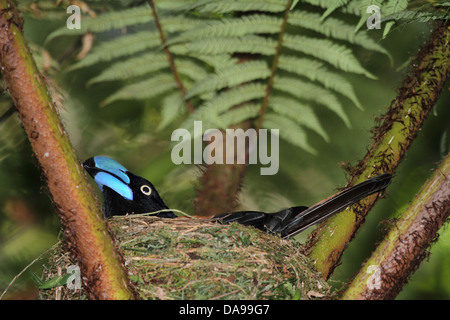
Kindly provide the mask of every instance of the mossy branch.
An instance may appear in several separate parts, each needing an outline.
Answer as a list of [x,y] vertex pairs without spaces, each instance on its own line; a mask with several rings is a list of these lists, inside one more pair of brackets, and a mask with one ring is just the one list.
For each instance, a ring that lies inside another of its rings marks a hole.
[[[366,155],[357,166],[350,171],[351,176],[349,185],[354,185],[376,175],[384,173],[393,173],[403,158],[437,99],[449,74],[450,64],[448,45],[450,38],[449,22],[440,25],[435,29],[430,37],[430,42],[422,48],[416,58],[411,64],[411,70],[405,78],[402,85],[398,91],[398,96],[393,100],[387,113],[382,117],[380,125],[375,128],[374,143]],[[324,278],[328,278],[337,264],[345,248],[354,236],[366,215],[378,198],[376,194],[360,202],[359,206],[354,206],[329,219],[318,228],[309,242],[309,256],[315,263],[317,270],[321,272]]]
[[121,257],[115,247],[103,218],[98,203],[75,154],[50,96],[44,80],[38,70],[22,33],[22,20],[12,0],[0,0],[0,59],[2,74],[19,115],[43,174],[47,181],[48,188],[62,223],[66,237],[74,255],[79,262],[84,284],[91,298],[104,299],[133,299],[133,293],[121,262]]
[[450,214],[450,155],[448,155],[427,181],[406,210],[394,221],[391,229],[352,282],[343,295],[343,299],[394,299],[407,281],[412,272],[414,272],[422,261],[427,255],[427,249],[433,241],[437,240],[437,233]]

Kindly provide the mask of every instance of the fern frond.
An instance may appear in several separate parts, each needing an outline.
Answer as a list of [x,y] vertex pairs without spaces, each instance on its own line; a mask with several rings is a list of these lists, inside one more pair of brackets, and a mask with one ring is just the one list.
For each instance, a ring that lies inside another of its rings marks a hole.
[[436,2],[432,3],[433,6],[438,7],[450,7],[450,1],[442,1],[440,2]]
[[89,31],[94,32],[94,33],[108,31],[114,29],[119,29],[124,27],[128,27],[132,25],[147,23],[153,20],[150,8],[143,6],[126,9],[119,11],[108,12],[100,15],[94,18],[90,17],[83,17],[80,29],[69,29],[65,26],[52,32],[46,39],[47,42],[58,36],[66,36],[81,35]]
[[268,55],[274,54],[276,45],[276,41],[272,40],[272,39],[259,36],[247,35],[249,36],[225,38],[208,38],[182,44],[176,44],[171,46],[170,48],[173,53],[181,55],[191,55],[195,57],[197,55],[220,55],[226,53],[246,53]]
[[161,43],[158,33],[156,32],[141,31],[136,33],[122,36],[106,42],[103,42],[98,45],[86,56],[81,60],[70,67],[68,70],[69,71],[94,65],[100,62],[107,62],[120,57],[129,56],[147,49],[158,47]]
[[185,121],[184,120],[180,127],[185,129],[189,131],[191,140],[204,133],[195,133],[194,128],[194,121],[201,121],[203,131],[214,128],[220,129],[224,127],[218,114],[214,112],[209,112],[205,109],[200,109],[202,110],[197,110],[193,113],[189,114]]
[[281,20],[280,18],[267,15],[255,14],[253,15],[245,16],[238,18],[231,18],[229,19],[208,21],[194,29],[189,30],[168,41],[168,45],[183,42],[193,41],[198,39],[213,38],[240,37],[251,34],[272,34],[280,31]]
[[360,19],[358,22],[355,28],[355,32],[361,29],[362,26],[366,24],[367,19],[373,14],[371,13],[367,13],[367,8],[372,5],[376,5],[380,8],[382,8],[384,0],[362,0],[357,2],[357,8],[358,6],[361,13],[361,15]]
[[229,0],[225,1],[209,0],[204,0],[202,1],[196,1],[195,6],[191,6],[190,10],[191,9],[195,9],[200,12],[217,12],[221,13],[240,12],[270,12],[274,13],[278,12],[282,12],[285,10],[288,0],[269,0],[271,1],[263,0]]
[[299,124],[312,130],[319,134],[325,141],[329,142],[329,137],[323,128],[313,110],[310,106],[305,105],[296,100],[290,98],[277,95],[275,95],[270,98],[269,103],[269,108],[277,113],[286,117],[293,120]]
[[337,9],[348,4],[349,0],[334,0],[333,2],[322,15],[321,17],[321,21],[325,20],[329,15]]
[[[353,1],[329,0],[304,0],[302,1],[327,10],[323,13],[323,19],[324,19],[329,15],[330,15],[328,11],[334,11],[338,10],[356,15],[360,15],[360,7],[356,11],[355,9],[355,5],[357,1]],[[341,6],[342,2],[346,2],[343,5],[342,4]],[[327,13],[327,15],[324,14]]]
[[208,129],[224,129],[228,128],[232,125],[249,119],[254,118],[258,115],[261,106],[257,103],[245,103],[237,108],[229,110],[227,112],[220,115],[216,112],[212,112],[204,108],[196,110],[195,114],[190,114],[187,119],[181,126],[183,128],[190,132],[190,138],[193,139],[197,136],[194,131],[194,121],[202,121],[202,127],[205,132]]
[[188,91],[185,97],[187,99],[200,94],[213,91],[216,91],[224,88],[231,87],[250,81],[264,79],[270,76],[270,71],[267,65],[264,61],[252,61],[245,63],[231,66],[231,67],[221,70],[216,73],[209,76],[196,84],[192,89]]
[[272,113],[267,113],[264,119],[262,124],[264,128],[269,129],[279,129],[279,136],[283,139],[298,147],[299,147],[312,154],[317,154],[317,151],[311,147],[307,140],[307,135],[301,126],[296,123],[290,119],[280,115]]
[[299,26],[303,28],[309,29],[335,39],[348,41],[349,42],[360,46],[366,49],[375,51],[387,55],[391,60],[392,58],[386,49],[385,49],[375,41],[365,32],[359,32],[355,33],[354,26],[348,24],[338,19],[331,17],[322,22],[321,16],[318,14],[305,11],[294,11],[289,16],[288,23],[292,25]]
[[207,64],[213,68],[215,70],[221,70],[229,67],[233,65],[237,64],[238,60],[239,59],[228,54],[219,54],[217,55],[198,55],[195,57],[193,57]]
[[[112,64],[109,68],[90,80],[87,84],[89,85],[100,82],[130,79],[159,71],[163,69],[169,68],[166,55],[162,53],[148,53],[120,62]],[[206,77],[207,73],[204,69],[194,62],[187,59],[175,59],[178,71],[183,75],[195,81],[198,81]]]
[[[263,98],[265,93],[265,85],[262,83],[250,83],[241,85],[222,92],[215,97],[206,101],[191,114],[181,127],[187,128],[195,120],[206,120],[209,122],[218,121],[219,117],[226,117],[222,119],[227,119],[227,115],[230,111],[233,114],[239,114],[239,110],[242,105],[250,105],[250,102]],[[223,126],[216,122],[217,127],[222,128]],[[239,116],[229,116],[234,119]],[[229,109],[236,106],[240,108]],[[214,118],[210,116],[214,114]],[[258,104],[258,105],[260,109],[260,104]]]
[[288,48],[307,54],[329,63],[339,69],[348,72],[365,75],[367,78],[376,79],[376,76],[373,75],[368,71],[364,69],[348,47],[336,43],[327,39],[319,39],[302,36],[285,35],[283,45]]
[[177,118],[181,116],[185,113],[186,109],[184,102],[179,92],[175,92],[170,94],[163,99],[161,107],[161,115],[162,119],[157,128],[157,130],[161,130],[165,128],[173,122]]
[[199,81],[203,80],[204,78],[208,76],[208,74],[204,68],[198,64],[189,59],[175,59],[175,63],[179,72],[183,75],[194,81],[196,83]]
[[88,83],[88,85],[99,82],[108,81],[128,79],[146,74],[151,72],[155,72],[165,68],[169,67],[166,57],[163,53],[148,53],[113,64],[108,68],[97,76],[91,79]]
[[[349,128],[350,122],[338,97],[339,94],[352,101],[357,107],[362,108],[351,84],[339,71],[349,72],[375,79],[376,77],[363,67],[352,51],[353,45],[386,55],[391,59],[389,53],[365,32],[357,32],[346,20],[334,18],[332,13],[336,11],[362,16],[360,5],[348,0],[303,0],[317,8],[311,10],[311,6],[301,6],[300,1],[276,0],[154,0],[157,10],[150,11],[147,3],[120,11],[100,14],[98,18],[84,19],[78,35],[88,30],[92,32],[103,32],[125,27],[132,26],[133,34],[126,34],[114,39],[101,42],[84,59],[72,66],[70,70],[91,66],[100,62],[113,62],[103,71],[90,80],[88,84],[117,80],[124,80],[125,85],[104,100],[103,104],[126,99],[134,100],[156,98],[165,95],[161,103],[161,121],[157,129],[162,129],[177,121],[178,115],[184,114],[183,127],[193,132],[193,120],[203,120],[203,128],[224,128],[245,120],[254,120],[258,127],[279,129],[282,138],[312,153],[316,151],[308,144],[307,133],[312,130],[328,141],[329,136],[320,123],[314,108],[324,106],[339,116]],[[49,39],[62,35],[76,34],[66,28],[54,32]],[[188,114],[183,106],[188,101],[193,111]],[[307,29],[308,36],[301,35]],[[274,60],[272,68],[267,64]],[[170,51],[170,58],[164,51]],[[176,82],[173,72],[176,68]],[[161,44],[161,38],[167,39]],[[360,0],[365,3],[370,0]]]
[[364,12],[365,14],[365,10],[362,10],[360,6],[359,5],[358,1],[351,1],[345,6],[340,8],[340,11],[344,13],[353,15],[359,17],[363,15]]
[[383,14],[388,14],[396,13],[402,11],[406,9],[408,5],[408,0],[388,0],[388,1],[383,7]]
[[155,5],[158,10],[172,12],[186,12],[190,10],[191,10],[192,6],[198,1],[194,0],[154,0]]
[[231,110],[221,115],[220,115],[218,119],[219,121],[215,124],[217,128],[222,129],[228,128],[232,125],[239,123],[243,121],[257,117],[258,114],[261,107],[261,105],[256,103],[247,103],[236,108]]
[[[408,5],[408,0],[388,0],[387,4],[381,9],[384,11],[382,11],[384,15],[388,15],[396,13],[402,11],[406,9]],[[386,23],[386,24],[383,31],[383,38],[385,38],[395,23],[394,21],[390,21]]]
[[348,127],[351,127],[351,124],[338,99],[329,91],[321,87],[314,84],[301,81],[295,78],[285,77],[277,77],[274,87],[278,90],[283,92],[288,93],[297,98],[300,99],[310,100],[325,106],[338,115],[344,122]]
[[174,15],[165,15],[160,18],[160,22],[162,25],[165,33],[171,33],[184,32],[193,28],[197,28],[205,22],[201,19],[197,19],[184,16]]
[[205,102],[199,109],[207,108],[208,112],[213,112],[218,114],[223,113],[230,109],[231,107],[240,105],[246,102],[251,101],[257,99],[261,99],[264,97],[265,89],[265,84],[261,83],[247,83],[249,84],[244,84],[225,91],[216,96],[216,97]]
[[[206,101],[191,114],[188,117],[181,126],[186,129],[191,128],[194,121],[199,120],[203,121],[211,128],[224,128],[229,124],[234,124],[237,119],[247,119],[251,116],[256,115],[260,108],[260,104],[254,104],[250,102],[262,98],[265,93],[265,85],[262,83],[247,83],[222,92],[214,97]],[[235,106],[239,106],[239,108],[229,109]],[[247,118],[242,118],[244,114],[248,116]],[[245,105],[245,110],[240,109]],[[257,107],[256,113],[252,113]]]
[[323,63],[317,60],[306,58],[298,58],[294,56],[286,55],[281,55],[279,61],[279,68],[287,71],[307,78],[312,81],[316,81],[320,83],[325,87],[343,95],[352,101],[358,108],[362,109],[362,106],[355,93],[352,84],[347,79],[337,73],[335,73],[325,67]]
[[303,0],[303,2],[304,2],[327,9],[330,8],[335,8],[336,6],[337,1],[340,1],[338,0]]
[[449,20],[449,13],[442,11],[428,11],[408,10],[404,10],[397,13],[392,14],[382,18],[382,22],[394,21],[398,23],[402,20],[402,24],[405,24],[413,22],[428,22],[434,20]]
[[109,104],[115,101],[120,100],[139,100],[152,98],[160,95],[168,91],[177,87],[177,85],[172,75],[171,74],[163,73],[164,74],[157,75],[149,79],[134,83],[123,87],[110,96],[104,100],[103,105]]

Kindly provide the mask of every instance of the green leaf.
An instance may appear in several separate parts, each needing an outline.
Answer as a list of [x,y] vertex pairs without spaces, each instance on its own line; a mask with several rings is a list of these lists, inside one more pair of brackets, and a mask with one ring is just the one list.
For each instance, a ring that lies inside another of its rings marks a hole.
[[362,67],[357,59],[349,48],[327,39],[319,39],[302,36],[285,35],[283,45],[288,48],[307,54],[329,63],[339,69],[347,72],[351,72],[364,75],[369,78],[376,79],[376,77]]
[[[389,0],[385,6],[383,6],[382,11],[384,15],[388,15],[392,14],[397,13],[406,9],[408,5],[408,0]],[[383,32],[383,38],[386,38],[392,27],[394,26],[395,22],[391,21],[386,23]]]
[[[122,80],[130,79],[132,78],[154,73],[164,69],[168,69],[169,65],[166,54],[162,53],[151,53],[145,54],[113,64],[103,72],[89,81],[88,85],[95,83],[107,81]],[[195,63],[186,59],[175,59],[175,64],[180,73],[187,76],[192,79],[197,81],[203,79],[207,74],[205,70]]]
[[234,106],[240,105],[246,102],[256,100],[264,98],[266,85],[262,83],[248,83],[231,89],[223,92],[216,97],[204,103],[200,108],[208,108],[207,112],[224,113],[229,109]]
[[255,118],[257,117],[261,108],[261,104],[253,103],[249,103],[242,105],[237,108],[231,110],[219,116],[219,122],[217,128],[225,129],[234,124],[236,124],[248,119]]
[[274,88],[281,91],[288,93],[295,97],[299,99],[303,99],[313,101],[320,104],[324,105],[339,116],[350,129],[351,124],[338,99],[331,93],[327,90],[321,87],[311,83],[305,82],[299,80],[294,78],[284,77],[279,77],[275,82]]
[[233,57],[226,53],[222,54],[214,55],[197,55],[195,58],[207,64],[217,71],[220,70],[230,67],[236,64],[237,64],[238,59]]
[[157,128],[157,130],[161,130],[165,128],[181,115],[185,113],[186,107],[184,102],[179,92],[174,92],[164,98],[162,103],[161,112],[162,119]]
[[201,12],[214,12],[227,13],[236,11],[241,12],[253,12],[257,11],[262,12],[283,12],[285,11],[288,0],[269,0],[271,1],[263,0],[229,0],[225,1],[209,0],[204,0],[202,1],[198,1],[198,3],[194,8]]
[[234,18],[219,20],[208,21],[203,24],[195,28],[182,33],[168,41],[168,45],[172,45],[178,43],[191,42],[199,39],[240,37],[248,35],[263,34],[268,34],[279,33],[282,20],[280,18],[267,15],[256,14],[254,15],[244,16],[240,18]]
[[326,19],[327,17],[337,9],[345,5],[350,1],[348,0],[333,0],[332,3],[323,14],[321,17],[321,19],[322,21]]
[[288,97],[278,96],[276,95],[271,97],[269,101],[269,105],[270,109],[274,111],[278,114],[285,116],[290,119],[293,120],[299,124],[312,130],[319,134],[325,141],[329,142],[329,137],[321,125],[317,117],[310,106],[303,104],[295,100]]
[[359,109],[364,109],[355,94],[352,84],[344,77],[337,73],[333,72],[325,67],[323,63],[317,60],[306,58],[298,58],[294,56],[282,55],[280,57],[278,67],[289,72],[305,77],[312,81],[316,81],[320,83],[325,87],[343,95],[352,101]]
[[106,105],[118,100],[140,100],[152,98],[158,96],[171,90],[177,87],[177,86],[172,74],[160,74],[146,80],[140,81],[126,86],[120,89],[103,101],[102,105]]
[[224,38],[208,38],[190,42],[183,44],[176,44],[171,46],[170,49],[173,53],[181,55],[189,55],[195,57],[199,55],[220,55],[226,53],[250,53],[254,54],[271,55],[275,53],[276,41],[272,39],[259,36],[249,35],[248,36]]
[[65,275],[57,276],[54,277],[46,281],[42,281],[34,272],[30,271],[30,276],[33,281],[39,289],[49,289],[54,288],[59,286],[63,286],[67,284],[67,280],[73,275],[70,273],[66,273]]
[[[184,99],[189,99],[195,110],[186,116],[186,107],[163,48],[151,11],[146,3],[133,8],[128,8],[119,13],[107,12],[87,21],[84,31],[103,32],[119,27],[125,32],[135,32],[96,44],[94,48],[84,59],[72,66],[69,70],[92,66],[100,62],[114,62],[90,80],[89,84],[117,80],[123,81],[124,85],[104,100],[103,105],[118,100],[141,100],[165,97],[161,100],[161,121],[157,129],[165,128],[184,115],[183,127],[191,127],[194,120],[203,120],[205,126],[224,128],[237,122],[258,117],[263,99],[267,93],[267,79],[272,75],[270,65],[275,55],[283,18],[289,0],[166,0],[156,2],[162,30],[166,37],[167,45],[174,59],[175,68],[187,92]],[[349,128],[350,122],[339,99],[343,96],[362,108],[351,84],[340,71],[363,75],[373,79],[377,78],[364,68],[351,50],[355,46],[391,57],[387,51],[364,31],[356,32],[354,26],[345,20],[333,17],[336,10],[362,18],[361,4],[346,0],[304,0],[310,4],[321,8],[312,9],[293,0],[288,17],[288,26],[283,38],[272,90],[270,92],[266,125],[285,124],[289,131],[300,135],[299,141],[293,143],[314,152],[307,142],[307,129],[314,131],[328,141],[329,137],[318,120],[314,108],[324,106],[339,116]],[[281,137],[289,141],[289,135],[280,132]],[[60,32],[67,35],[72,33],[65,30]],[[308,36],[303,35],[306,28]],[[366,4],[370,0],[361,0]]]
[[315,13],[311,13],[306,11],[294,11],[289,16],[288,23],[297,26],[315,31],[328,37],[340,40],[344,40],[362,47],[366,49],[375,51],[387,55],[392,63],[392,58],[388,51],[371,38],[366,31],[354,32],[354,26],[335,18],[329,18],[323,21],[320,15]]
[[306,132],[302,128],[302,127],[290,119],[286,117],[272,113],[267,113],[264,118],[262,126],[267,129],[279,129],[279,136],[283,139],[298,147],[299,147],[312,154],[317,154],[317,151],[308,144]]
[[52,32],[47,38],[46,41],[47,42],[58,36],[66,36],[81,35],[89,31],[94,33],[107,31],[144,23],[147,23],[153,20],[152,12],[148,6],[133,7],[135,8],[124,9],[119,11],[107,12],[97,16],[98,17],[82,17],[81,29],[69,29],[65,26]]
[[199,82],[190,90],[186,93],[185,99],[188,99],[192,97],[203,93],[215,91],[225,88],[229,88],[246,82],[268,78],[270,75],[270,71],[265,62],[261,61],[252,61],[246,63],[235,65],[219,71],[215,74],[209,76]]
[[436,11],[434,12],[414,10],[405,10],[386,16],[382,18],[382,23],[384,22],[395,21],[399,25],[404,25],[408,23],[415,22],[428,22],[434,20],[448,20],[449,16],[448,11]]
[[294,9],[299,2],[301,0],[293,0],[291,5],[289,9],[291,11]]
[[367,13],[367,8],[372,5],[375,5],[382,9],[384,0],[360,0],[362,1],[358,1],[357,7],[358,7],[361,13],[361,15],[360,19],[355,28],[355,32],[356,32],[361,29],[362,26],[365,25],[367,20],[373,13]]
[[151,49],[160,46],[161,42],[160,41],[159,34],[155,32],[142,31],[137,33],[122,36],[109,41],[103,42],[96,46],[95,46],[93,50],[80,61],[68,68],[68,71],[72,71],[78,69],[94,65],[100,62],[107,62],[122,57],[131,56],[144,50]]
[[88,83],[88,85],[99,82],[128,79],[164,69],[169,67],[166,55],[162,53],[148,53],[113,64],[97,76],[91,79]]

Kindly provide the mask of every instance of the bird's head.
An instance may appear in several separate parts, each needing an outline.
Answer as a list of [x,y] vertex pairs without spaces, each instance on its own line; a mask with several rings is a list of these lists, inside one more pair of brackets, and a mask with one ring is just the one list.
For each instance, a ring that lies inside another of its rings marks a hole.
[[[103,196],[103,213],[106,218],[116,215],[120,215],[155,212],[159,210],[168,209],[167,205],[164,202],[153,185],[147,180],[130,172],[118,162],[108,157],[102,156],[96,156],[84,161],[83,166],[94,179],[101,191]],[[161,217],[177,217],[172,211],[166,211],[156,214]]]

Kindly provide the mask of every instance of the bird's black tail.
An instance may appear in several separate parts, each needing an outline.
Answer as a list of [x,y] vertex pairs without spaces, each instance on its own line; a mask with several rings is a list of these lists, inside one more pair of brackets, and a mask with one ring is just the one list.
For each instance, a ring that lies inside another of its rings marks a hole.
[[292,207],[275,213],[268,213],[253,211],[244,211],[218,215],[213,218],[222,223],[226,223],[237,222],[244,225],[250,225],[259,229],[280,234],[284,238],[291,237],[297,234],[311,226],[322,221],[331,216],[343,210],[347,207],[372,194],[383,190],[388,186],[391,180],[391,175],[384,174],[379,176],[375,177],[340,192],[308,208],[300,206],[296,207]]

